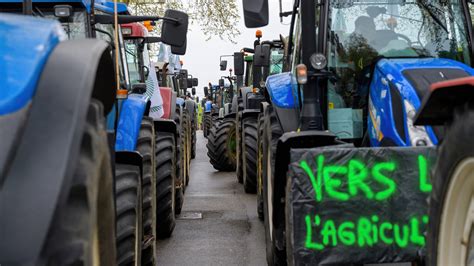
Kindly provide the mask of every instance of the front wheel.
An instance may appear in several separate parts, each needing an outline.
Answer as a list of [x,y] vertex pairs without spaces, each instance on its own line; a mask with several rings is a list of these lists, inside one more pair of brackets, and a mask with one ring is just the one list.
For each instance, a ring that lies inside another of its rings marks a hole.
[[474,265],[474,145],[472,134],[474,127],[474,111],[469,110],[455,114],[454,121],[447,131],[444,139],[439,148],[439,152],[432,183],[432,192],[430,197],[428,238],[427,243],[428,265]]

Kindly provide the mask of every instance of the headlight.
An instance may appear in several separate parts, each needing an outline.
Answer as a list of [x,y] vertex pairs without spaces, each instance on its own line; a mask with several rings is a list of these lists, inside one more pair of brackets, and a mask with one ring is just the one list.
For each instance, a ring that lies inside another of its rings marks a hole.
[[414,106],[406,100],[404,100],[405,111],[406,111],[407,116],[407,120],[406,120],[408,132],[411,144],[414,146],[433,146],[433,144],[428,135],[424,126],[414,126],[414,119],[416,114],[416,110]]

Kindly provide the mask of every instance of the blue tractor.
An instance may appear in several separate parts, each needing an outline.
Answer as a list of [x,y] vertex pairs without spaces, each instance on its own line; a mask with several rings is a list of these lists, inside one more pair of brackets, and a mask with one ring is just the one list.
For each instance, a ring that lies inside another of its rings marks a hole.
[[110,153],[105,124],[105,115],[112,111],[116,93],[113,63],[108,45],[104,41],[89,39],[66,41],[67,35],[57,21],[1,13],[0,18],[0,30],[3,36],[9,35],[9,42],[3,42],[0,48],[2,56],[1,63],[5,75],[1,80],[0,105],[2,124],[1,134],[3,138],[1,164],[0,217],[1,242],[0,263],[6,265],[17,265],[36,264],[42,265],[89,264],[96,262],[106,265],[115,265],[115,222],[114,183]]
[[[166,137],[166,144],[173,146],[174,132],[167,122],[155,121],[147,117],[149,110],[149,98],[140,93],[140,86],[133,86],[130,82],[128,70],[123,51],[124,43],[119,31],[119,39],[116,43],[113,38],[115,28],[113,24],[114,2],[100,2],[92,3],[79,1],[70,5],[56,2],[34,2],[26,13],[41,17],[52,18],[60,21],[66,33],[64,38],[75,39],[81,39],[93,37],[104,38],[108,43],[108,57],[118,51],[120,62],[116,62],[119,66],[117,76],[119,80],[120,88],[117,92],[117,97],[108,99],[110,107],[107,111],[107,130],[111,144],[111,155],[116,160],[113,164],[115,171],[115,194],[117,264],[123,265],[133,263],[153,264],[156,259],[154,248],[158,232],[161,237],[170,235],[174,227],[174,203],[169,199],[174,199],[173,175],[163,177],[171,186],[154,187],[157,173],[165,173],[173,171],[156,171],[155,167],[174,169],[174,153],[157,157],[154,148],[161,141],[158,132],[155,140],[154,131],[167,132],[173,137]],[[154,20],[163,19],[170,22],[165,24],[162,39],[166,42],[167,31],[173,34],[171,43],[180,46],[184,45],[187,26],[187,15],[177,11],[167,11],[166,17],[144,17],[130,16],[126,6],[119,3],[116,10],[125,15],[119,15],[119,24],[150,19]],[[2,1],[0,11],[14,13],[21,12],[21,2]],[[159,208],[167,210],[159,220],[165,225],[160,227],[161,231],[155,232],[153,217]],[[168,189],[169,200],[156,202],[156,193],[157,189]],[[163,164],[159,164],[163,158],[168,158]],[[96,90],[99,95],[104,94],[100,90]],[[165,148],[165,152],[174,150]],[[114,73],[114,67],[110,70]],[[115,43],[119,46],[117,50]]]
[[[259,135],[258,167],[263,171],[264,218],[267,248],[267,262],[271,265],[337,265],[421,261],[431,265],[468,265],[474,253],[471,235],[474,227],[470,213],[474,184],[470,162],[474,156],[472,139],[473,89],[472,25],[469,10],[470,1],[323,1],[295,0],[291,12],[280,12],[280,16],[291,16],[290,34],[285,49],[284,73],[267,77],[266,84],[269,105],[263,108],[263,130]],[[249,1],[243,0],[246,27],[262,27],[268,23],[268,0]],[[380,185],[386,180],[393,189],[382,195]],[[411,223],[411,236],[398,230],[405,223]],[[383,168],[385,172],[381,177],[378,171]],[[362,233],[364,226],[370,236]]]

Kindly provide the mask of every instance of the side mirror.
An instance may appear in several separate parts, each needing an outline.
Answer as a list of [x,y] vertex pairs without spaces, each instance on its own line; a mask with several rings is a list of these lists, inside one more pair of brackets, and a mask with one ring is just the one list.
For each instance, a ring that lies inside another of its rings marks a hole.
[[179,73],[183,78],[184,76],[184,79],[187,79],[188,75],[188,73],[187,69],[181,69]]
[[262,27],[268,25],[269,19],[269,15],[268,0],[243,0],[244,17],[245,23],[246,28],[253,28]]
[[146,92],[147,88],[146,84],[144,83],[135,83],[137,84],[132,84],[131,89],[132,93],[140,94],[144,94]]
[[191,91],[191,92],[193,96],[196,95],[196,89],[193,87]]
[[165,13],[162,26],[162,33],[161,37],[163,42],[172,46],[181,47],[185,45],[187,32],[188,28],[189,19],[187,14],[183,12],[175,10],[168,9]]
[[197,87],[199,83],[198,80],[198,78],[193,78],[192,81],[192,85],[193,87]]
[[192,88],[193,86],[193,79],[191,78],[187,78],[187,88]]
[[221,71],[225,71],[227,68],[227,62],[226,60],[222,60],[220,63],[220,69]]
[[179,78],[178,81],[180,89],[184,89],[183,90],[188,88],[187,82],[187,78]]
[[208,87],[204,87],[204,94],[206,98],[209,94]]
[[244,75],[245,71],[244,70],[244,53],[239,52],[235,52],[233,58],[234,56],[234,72],[236,76],[240,76]]
[[269,67],[270,65],[270,45],[266,44],[262,44],[264,45],[257,45],[255,49],[255,53],[253,59],[253,65],[257,67]]
[[176,55],[184,55],[186,54],[187,44],[187,40],[185,40],[185,42],[183,46],[171,46],[171,52]]
[[220,87],[224,87],[225,85],[224,79],[219,79],[219,85]]

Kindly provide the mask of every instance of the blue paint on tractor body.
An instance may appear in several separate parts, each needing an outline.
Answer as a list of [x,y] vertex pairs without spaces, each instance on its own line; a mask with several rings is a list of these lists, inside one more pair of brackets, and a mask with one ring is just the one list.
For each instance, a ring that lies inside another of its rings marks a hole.
[[298,96],[297,87],[296,81],[291,72],[282,73],[269,76],[266,81],[266,87],[274,105],[280,108],[291,109],[297,108],[299,104]]
[[177,97],[176,102],[176,104],[180,106],[184,106],[185,100],[183,98]]
[[65,38],[65,35],[60,24],[57,21],[18,15],[2,14],[0,17],[0,35],[4,38],[0,43],[0,115],[4,115],[18,111],[31,101],[35,93],[40,76],[49,56],[59,42]]
[[[431,68],[442,69],[460,69],[471,75],[474,75],[474,70],[466,65],[454,60],[437,58],[416,58],[412,59],[383,59],[378,62],[373,73],[369,91],[369,116],[367,120],[368,131],[371,145],[375,147],[381,146],[382,137],[392,140],[396,146],[415,146],[411,143],[407,125],[407,112],[403,101],[406,101],[412,105],[417,111],[420,108],[422,99],[419,98],[414,87],[403,75],[403,71],[410,69],[427,69]],[[399,135],[395,125],[392,102],[391,100],[390,83],[392,84],[392,89],[397,89],[402,99],[403,112],[403,122],[405,133],[405,140]],[[438,143],[437,139],[432,128],[428,125],[425,129],[427,134],[434,145]]]
[[[100,1],[95,1],[94,6],[94,8],[107,13],[112,13],[113,15],[114,9],[114,2],[108,1],[98,0]],[[129,10],[126,4],[118,2],[117,3],[117,13],[122,14],[130,14]]]
[[138,94],[130,94],[126,100],[124,100],[120,109],[120,113],[118,121],[116,136],[115,151],[135,151],[140,129],[141,123],[146,109],[147,103],[149,99],[146,96]]
[[205,106],[205,112],[211,112],[212,106],[212,102],[210,101],[206,101]]

